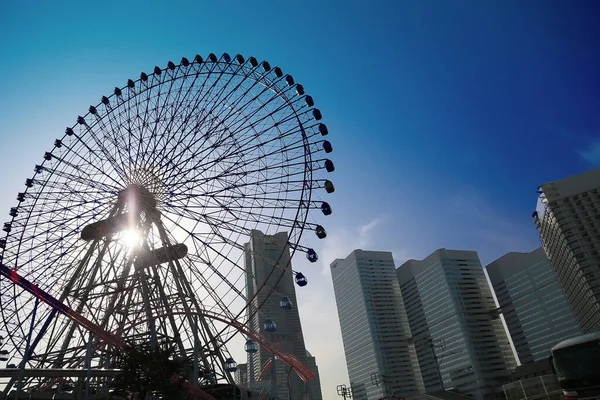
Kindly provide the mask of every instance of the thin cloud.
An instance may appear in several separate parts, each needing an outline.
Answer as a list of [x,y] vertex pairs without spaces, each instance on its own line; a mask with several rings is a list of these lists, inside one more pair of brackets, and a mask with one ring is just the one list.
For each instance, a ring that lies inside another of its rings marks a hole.
[[320,259],[322,262],[322,274],[330,278],[329,264],[338,258],[345,257],[351,252],[356,249],[366,249],[369,245],[373,244],[373,230],[380,224],[383,219],[382,217],[377,217],[353,230],[343,229],[337,229],[330,231],[326,240],[320,251]]
[[594,167],[600,166],[600,139],[591,143],[584,149],[578,151],[579,156]]
[[372,236],[371,233],[375,227],[379,225],[382,219],[381,218],[377,218],[359,228],[359,235],[358,246],[359,248],[366,247],[371,241]]

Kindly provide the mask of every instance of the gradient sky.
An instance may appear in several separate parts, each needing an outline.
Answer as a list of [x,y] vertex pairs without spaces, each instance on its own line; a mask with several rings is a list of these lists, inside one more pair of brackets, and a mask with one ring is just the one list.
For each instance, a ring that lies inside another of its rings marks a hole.
[[530,216],[536,204],[536,186],[600,166],[600,3],[595,1],[351,1],[180,1],[176,2],[128,1],[77,2],[73,1],[4,1],[0,3],[0,166],[3,176],[0,206],[7,213],[41,157],[86,108],[142,72],[195,54],[222,53],[251,55],[279,66],[303,85],[323,113],[334,149],[336,193],[328,199],[335,212],[324,224],[330,235],[318,249],[321,262],[310,266],[296,260],[311,283],[298,293],[307,347],[318,358],[324,399],[336,399],[335,386],[348,382],[328,263],[356,248],[392,251],[398,265],[410,258],[422,259],[439,247],[478,250],[484,265],[510,251],[531,251],[540,245]]

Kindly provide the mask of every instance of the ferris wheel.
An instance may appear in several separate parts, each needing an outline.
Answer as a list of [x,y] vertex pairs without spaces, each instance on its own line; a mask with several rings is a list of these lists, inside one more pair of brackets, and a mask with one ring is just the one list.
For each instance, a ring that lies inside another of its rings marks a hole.
[[[303,253],[310,262],[318,261],[310,242],[325,238],[325,229],[317,221],[332,210],[323,198],[335,188],[327,176],[335,167],[327,157],[332,150],[320,112],[302,86],[279,68],[252,58],[208,55],[155,68],[103,98],[60,136],[43,156],[10,212],[11,220],[4,224],[5,237],[1,239],[0,329],[8,333],[11,360],[37,368],[84,368],[91,339],[94,350],[94,365],[101,369],[111,367],[105,340],[90,334],[88,327],[115,335],[121,340],[173,341],[179,354],[189,355],[199,342],[201,366],[213,371],[216,381],[233,381],[226,362],[232,359],[225,345],[242,329],[240,322],[261,311],[254,298],[266,299],[274,287],[265,283],[248,299],[243,249],[255,229],[271,235],[287,231],[288,242],[278,259],[288,260],[284,253]],[[290,267],[288,262],[273,262],[269,282],[278,281]],[[294,272],[300,285],[307,283],[304,275]]]

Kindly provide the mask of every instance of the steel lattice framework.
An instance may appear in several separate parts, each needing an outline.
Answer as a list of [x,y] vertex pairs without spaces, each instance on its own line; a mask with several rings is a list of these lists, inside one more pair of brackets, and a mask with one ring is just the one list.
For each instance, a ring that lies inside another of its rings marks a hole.
[[[333,184],[324,176],[335,168],[325,154],[332,151],[331,144],[323,138],[328,132],[312,99],[291,76],[254,58],[209,55],[205,61],[201,56],[146,73],[103,99],[65,131],[25,183],[26,189],[17,195],[18,205],[10,210],[12,220],[4,224],[5,238],[0,239],[3,275],[10,278],[0,280],[1,329],[8,333],[12,359],[20,362],[25,358],[31,368],[84,368],[89,340],[93,340],[93,367],[111,368],[111,353],[104,333],[118,333],[119,341],[174,341],[180,356],[190,356],[196,342],[202,368],[213,371],[217,380],[233,381],[223,366],[229,355],[225,345],[238,331],[247,332],[241,322],[261,309],[249,309],[245,291],[244,245],[255,228],[269,234],[287,230],[290,246],[282,251],[304,252],[312,263],[318,258],[306,242],[327,235],[309,214],[331,214],[330,204],[316,199],[319,191],[333,193]],[[280,279],[288,266],[275,263],[271,274]],[[52,300],[35,305],[40,292]],[[76,317],[81,316],[96,328],[90,337],[90,328]],[[260,291],[269,293],[274,289],[263,284]],[[305,230],[314,231],[313,235],[302,237]],[[31,381],[30,387],[48,383]],[[28,339],[30,351],[25,355]]]

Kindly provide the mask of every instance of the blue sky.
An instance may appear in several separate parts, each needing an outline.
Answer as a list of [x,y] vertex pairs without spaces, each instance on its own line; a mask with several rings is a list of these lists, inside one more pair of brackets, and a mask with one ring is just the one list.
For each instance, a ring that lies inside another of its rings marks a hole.
[[4,1],[0,5],[0,89],[0,167],[3,172],[0,206],[7,210],[16,203],[15,196],[53,142],[91,104],[143,71],[198,54],[229,52],[268,60],[302,83],[324,115],[334,147],[336,193],[330,199],[335,214],[324,224],[330,234],[320,249],[322,264],[304,268],[311,283],[299,293],[306,340],[321,368],[324,399],[335,399],[335,384],[348,383],[335,310],[328,263],[356,248],[393,251],[398,265],[409,258],[423,258],[440,247],[478,250],[484,265],[510,251],[532,251],[539,243],[530,215],[535,206],[535,188],[541,184],[600,166],[600,46],[599,3],[592,1],[369,1],[345,1],[220,1],[138,2],[106,1],[97,3]]

